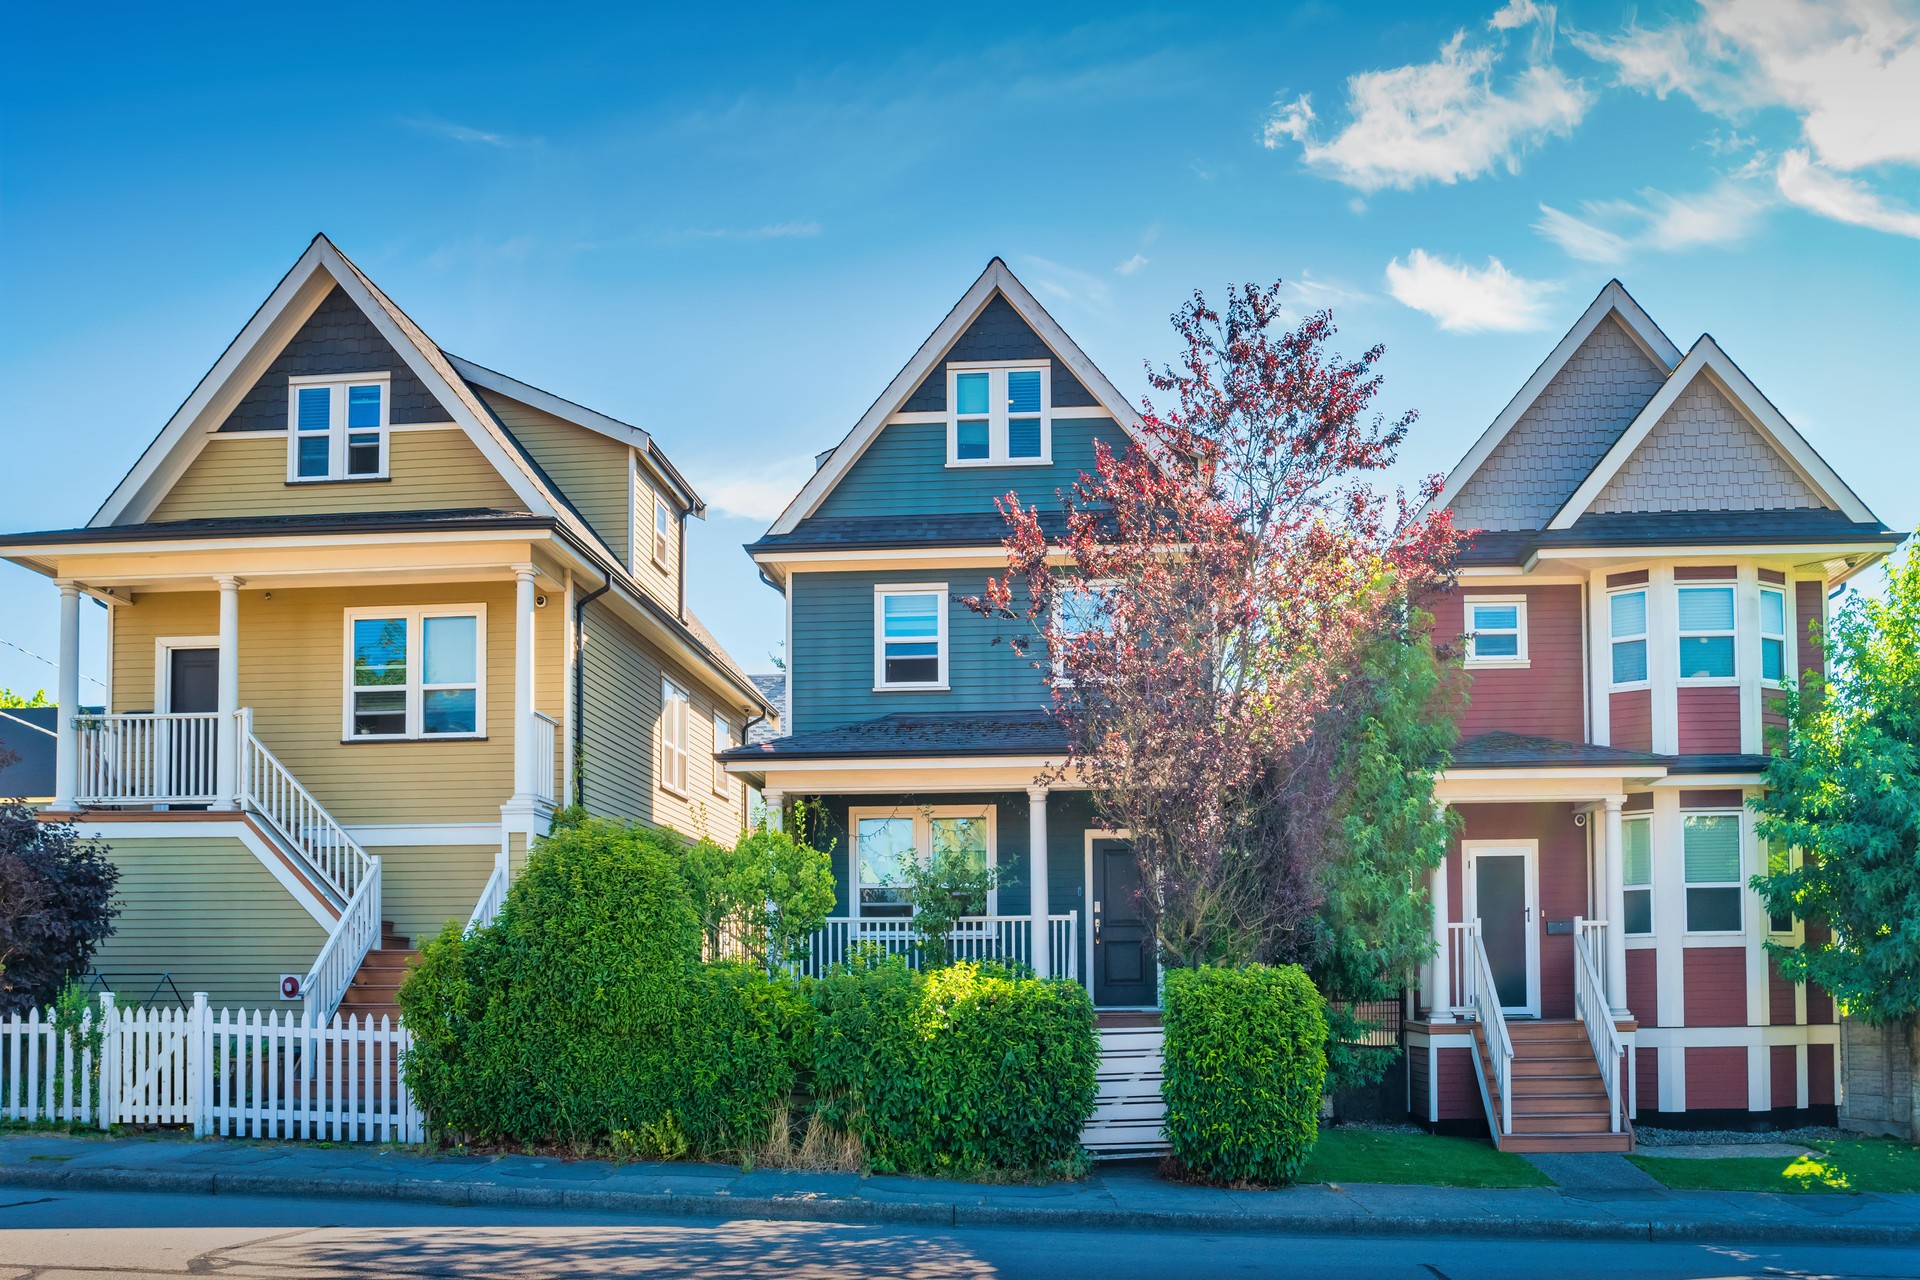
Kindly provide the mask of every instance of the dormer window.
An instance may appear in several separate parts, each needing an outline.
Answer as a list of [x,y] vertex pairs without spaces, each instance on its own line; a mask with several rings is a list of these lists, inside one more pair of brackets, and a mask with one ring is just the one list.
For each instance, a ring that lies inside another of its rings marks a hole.
[[289,483],[383,479],[387,477],[390,387],[386,372],[349,375],[301,376],[289,379],[289,434],[288,479]]
[[948,466],[1032,465],[1049,463],[1051,452],[1050,362],[1044,360],[996,365],[953,363],[948,365]]

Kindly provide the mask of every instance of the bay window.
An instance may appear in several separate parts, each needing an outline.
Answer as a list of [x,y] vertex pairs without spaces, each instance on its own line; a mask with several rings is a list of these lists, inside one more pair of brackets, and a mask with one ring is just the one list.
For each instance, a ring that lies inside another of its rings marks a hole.
[[1786,678],[1786,611],[1784,591],[1763,586],[1759,592],[1760,614],[1761,674],[1764,681],[1778,683]]
[[343,736],[351,740],[475,737],[484,736],[484,606],[473,605],[423,608],[350,610],[346,615],[347,683]]
[[1614,592],[1609,595],[1609,622],[1611,642],[1611,682],[1614,687],[1644,685],[1648,679],[1647,648],[1647,591],[1640,589]]
[[1677,604],[1679,676],[1682,681],[1732,679],[1736,674],[1736,654],[1734,588],[1730,586],[1684,586],[1677,589]]
[[1647,816],[1626,817],[1622,823],[1622,867],[1624,926],[1623,933],[1628,936],[1650,935],[1653,931],[1651,818]]

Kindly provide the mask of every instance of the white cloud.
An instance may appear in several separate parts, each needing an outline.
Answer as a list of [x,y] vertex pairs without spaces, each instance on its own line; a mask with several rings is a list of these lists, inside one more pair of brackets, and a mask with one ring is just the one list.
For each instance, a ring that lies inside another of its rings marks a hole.
[[1537,21],[1545,40],[1537,40],[1527,66],[1498,86],[1493,73],[1504,46],[1468,42],[1466,31],[1458,32],[1440,49],[1437,61],[1355,74],[1347,81],[1348,124],[1324,142],[1316,140],[1316,114],[1308,94],[1276,106],[1264,129],[1264,145],[1275,149],[1287,141],[1298,143],[1308,165],[1364,192],[1474,179],[1501,168],[1516,173],[1523,154],[1552,136],[1567,136],[1582,119],[1591,99],[1583,85],[1543,59],[1543,47],[1549,46],[1553,9],[1515,0],[1496,13],[1491,25],[1502,31]]
[[1585,203],[1581,217],[1541,204],[1542,217],[1533,228],[1579,260],[1610,264],[1620,263],[1640,249],[1674,252],[1707,247],[1730,247],[1748,238],[1773,200],[1749,187],[1730,181],[1701,192],[1678,196],[1651,189],[1640,192],[1638,199]]
[[1105,313],[1112,310],[1112,292],[1109,282],[1103,277],[1029,254],[1024,261],[1035,273],[1030,277],[1033,288],[1058,302],[1069,304],[1094,312]]
[[1115,269],[1117,273],[1126,276],[1132,275],[1148,264],[1150,260],[1142,254],[1136,252],[1129,258],[1118,265]]
[[767,468],[744,472],[737,462],[717,466],[711,474],[691,479],[693,486],[708,502],[711,507],[727,515],[770,522],[778,516],[815,470],[811,458],[788,460]]
[[1521,331],[1540,328],[1546,320],[1545,302],[1560,286],[1514,275],[1495,257],[1482,269],[1432,256],[1420,249],[1413,249],[1404,264],[1396,257],[1384,271],[1389,292],[1403,304],[1434,317],[1442,329],[1464,333],[1488,330]]
[[683,234],[691,238],[702,239],[757,240],[813,237],[822,233],[822,225],[816,221],[792,221],[747,228],[715,228],[691,230]]
[[1680,26],[1651,29],[1632,24],[1613,37],[1571,30],[1568,37],[1575,47],[1597,60],[1613,64],[1617,84],[1651,93],[1662,100],[1675,91],[1699,92],[1687,30]]
[[509,148],[521,145],[527,140],[502,133],[480,129],[457,123],[429,118],[415,118],[402,121],[405,125],[418,131],[444,137],[458,142],[484,145],[499,148]]
[[1782,156],[1775,174],[1780,192],[1791,203],[1831,219],[1920,240],[1920,212],[1894,207],[1859,180],[1834,173],[1817,164],[1805,150],[1790,150]]
[[1315,310],[1328,308],[1337,303],[1359,304],[1375,301],[1375,296],[1341,283],[1317,279],[1309,272],[1303,269],[1298,276],[1286,281],[1287,288],[1293,293],[1304,308]]
[[1629,238],[1604,228],[1591,221],[1577,217],[1541,203],[1541,219],[1533,224],[1536,231],[1554,242],[1570,256],[1578,260],[1606,264],[1619,264],[1630,255],[1633,245]]

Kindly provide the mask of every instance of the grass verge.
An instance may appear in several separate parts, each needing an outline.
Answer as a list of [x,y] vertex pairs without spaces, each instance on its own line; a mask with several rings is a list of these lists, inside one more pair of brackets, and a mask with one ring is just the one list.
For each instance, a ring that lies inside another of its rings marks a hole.
[[1639,1153],[1628,1159],[1671,1190],[1761,1191],[1792,1194],[1899,1193],[1920,1192],[1920,1145],[1889,1139],[1847,1139],[1825,1143],[1826,1151],[1804,1156],[1764,1158],[1677,1159]]
[[1483,1188],[1536,1187],[1552,1185],[1550,1179],[1516,1154],[1499,1152],[1484,1140],[1417,1133],[1385,1132],[1334,1127],[1323,1130],[1300,1182],[1371,1183]]

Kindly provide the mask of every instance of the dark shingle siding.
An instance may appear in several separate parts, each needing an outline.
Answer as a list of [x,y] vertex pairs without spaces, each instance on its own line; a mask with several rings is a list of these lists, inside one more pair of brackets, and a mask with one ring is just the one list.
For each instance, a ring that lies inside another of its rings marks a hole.
[[404,361],[342,289],[334,288],[220,427],[228,432],[285,430],[288,411],[288,380],[290,376],[386,372],[390,373],[390,421],[397,424],[451,421],[451,415],[413,374]]
[[739,759],[975,755],[1024,755],[1057,753],[1066,750],[1065,733],[1045,710],[1011,710],[982,714],[927,712],[903,712],[769,740],[725,753],[728,758]]
[[996,293],[941,361],[901,407],[902,412],[943,412],[946,407],[946,373],[948,361],[977,362],[1050,359],[1052,403],[1055,408],[1097,407],[1097,401],[1002,295]]

